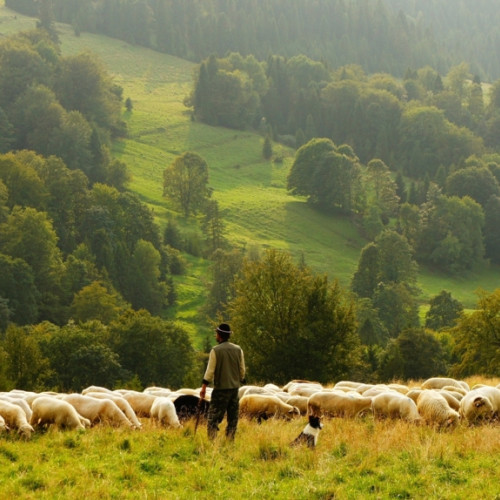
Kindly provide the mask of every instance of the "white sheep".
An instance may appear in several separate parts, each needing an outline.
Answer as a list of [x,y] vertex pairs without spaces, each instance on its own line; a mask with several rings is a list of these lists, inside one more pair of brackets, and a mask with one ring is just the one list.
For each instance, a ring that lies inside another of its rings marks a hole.
[[361,385],[363,383],[345,380],[344,380],[338,382],[334,384],[334,389],[338,389],[343,390],[345,389],[354,390]]
[[161,424],[177,428],[182,427],[176,412],[175,406],[172,400],[167,397],[160,396],[156,398],[151,407],[151,418],[157,421]]
[[30,438],[34,430],[27,419],[24,410],[19,406],[4,400],[0,400],[0,414],[5,422],[5,425],[11,429],[16,429],[23,437]]
[[465,389],[467,392],[471,389],[466,382],[460,380],[456,380],[452,378],[444,377],[433,377],[426,380],[422,383],[422,389],[441,389],[447,386]]
[[362,384],[361,384],[354,390],[360,394],[362,394],[375,386],[375,384],[364,383]]
[[292,395],[306,396],[308,397],[314,393],[323,390],[322,384],[315,382],[305,381],[299,380],[295,380],[290,382],[283,387],[283,391],[287,392]]
[[418,399],[418,396],[422,393],[424,389],[418,388],[411,388],[406,395],[407,396],[409,397],[416,403]]
[[29,421],[31,417],[32,412],[31,408],[26,400],[21,397],[5,395],[1,395],[0,400],[8,401],[9,402],[18,406],[22,408],[25,413],[27,420]]
[[305,396],[289,396],[288,399],[283,400],[286,402],[286,403],[299,409],[301,415],[303,415],[303,416],[307,414],[308,406],[307,407],[309,398]]
[[364,415],[366,413],[371,411],[372,398],[363,396],[354,391],[346,393],[342,391],[335,390],[327,391],[317,392],[308,398],[308,413],[319,416],[324,415],[334,417],[345,417],[352,418]]
[[[126,399],[138,417],[150,417],[151,411],[151,407],[153,403],[157,396],[141,392],[130,390],[124,390],[120,391],[115,391],[119,394]],[[197,395],[199,396],[199,390]]]
[[455,427],[459,422],[460,417],[458,412],[450,407],[444,396],[435,390],[430,389],[428,390],[423,390],[417,400],[417,408],[420,414],[427,424],[431,425],[435,425],[439,427]]
[[66,401],[50,396],[40,396],[32,402],[32,409],[33,413],[30,422],[34,426],[41,426],[53,424],[59,428],[76,429],[84,430],[87,427],[91,427],[91,422],[87,419],[81,416],[73,406]]
[[401,393],[402,394],[407,394],[409,391],[409,387],[405,385],[396,383],[391,383],[387,385],[389,388]]
[[460,400],[455,397],[454,394],[460,394],[455,392],[452,395],[452,391],[450,391],[443,389],[438,390],[438,391],[447,401],[450,407],[455,410],[458,411],[460,406]]
[[90,392],[96,392],[113,393],[113,391],[105,387],[92,385],[86,388],[81,391],[82,394],[85,395]]
[[155,386],[151,386],[144,389],[143,392],[147,394],[151,394],[155,396],[168,396],[172,394],[172,390],[168,388],[159,387]]
[[259,422],[263,419],[266,420],[272,417],[282,417],[288,419],[290,419],[296,416],[300,416],[300,412],[298,408],[284,402],[279,398],[275,396],[256,394],[252,394],[243,396],[240,401],[240,414],[250,418],[257,418]]
[[379,419],[384,418],[402,419],[411,422],[416,423],[420,422],[422,418],[419,413],[415,401],[409,397],[396,391],[388,391],[374,396],[372,400],[372,408],[374,417]]
[[100,423],[116,426],[134,427],[133,423],[129,420],[115,402],[109,399],[100,399],[89,396],[74,393],[74,394],[63,395],[62,399],[72,405],[82,417],[87,418],[93,425]]
[[246,385],[239,388],[238,394],[240,399],[245,395],[256,394],[270,395],[274,395],[274,391],[272,391],[262,386],[250,385]]
[[387,385],[383,384],[377,384],[372,387],[368,388],[368,389],[363,391],[362,394],[365,397],[370,397],[372,398],[380,394],[388,392],[397,392],[397,391],[390,389]]
[[456,393],[455,396],[456,398],[461,399],[466,393],[470,392],[463,387],[451,386],[445,385],[447,386],[442,387],[441,390],[447,390],[448,392],[452,392]]
[[477,423],[482,420],[489,421],[500,414],[500,389],[493,387],[479,387],[466,394],[460,402],[459,414],[471,424]]
[[[278,386],[276,384],[270,383],[268,383],[264,385],[264,388],[272,392],[278,393],[276,392],[282,392],[282,389]],[[286,392],[285,390],[284,392]]]
[[142,425],[135,412],[130,404],[124,397],[120,395],[115,393],[97,392],[87,392],[86,395],[99,399],[108,399],[114,402],[118,407],[125,415],[128,419],[133,424],[135,428],[140,429]]
[[0,414],[0,432],[8,431],[9,429],[9,428],[5,422],[4,418]]

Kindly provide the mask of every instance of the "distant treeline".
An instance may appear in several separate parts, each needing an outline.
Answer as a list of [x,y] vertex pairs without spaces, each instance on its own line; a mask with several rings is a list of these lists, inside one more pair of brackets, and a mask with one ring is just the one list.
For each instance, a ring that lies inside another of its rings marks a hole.
[[134,0],[5,0],[7,7],[30,16],[47,15],[46,7],[52,5],[52,14],[55,20],[73,25],[77,34],[84,31],[106,35],[198,62],[212,54],[221,57],[232,51],[265,59],[272,53],[288,57],[300,54],[326,62],[331,68],[353,63],[361,65],[367,72],[383,71],[401,77],[407,69],[428,65],[443,73],[451,66],[464,61],[484,80],[498,78],[500,74],[500,34],[498,29],[500,13],[497,0],[385,0],[305,0],[294,2],[285,0]]

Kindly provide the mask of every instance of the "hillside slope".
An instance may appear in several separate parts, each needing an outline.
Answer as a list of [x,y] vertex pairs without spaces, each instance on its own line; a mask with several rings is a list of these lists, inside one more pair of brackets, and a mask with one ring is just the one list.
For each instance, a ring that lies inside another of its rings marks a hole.
[[[130,97],[133,103],[133,111],[123,113],[129,128],[129,138],[115,144],[114,154],[127,163],[134,177],[129,187],[154,209],[159,223],[163,227],[169,215],[176,215],[162,197],[162,170],[178,155],[188,150],[196,152],[205,158],[209,166],[210,183],[223,214],[228,239],[239,246],[255,246],[261,249],[273,247],[288,250],[298,258],[302,256],[315,271],[327,274],[347,287],[357,264],[361,248],[366,244],[349,220],[341,217],[328,217],[312,210],[302,198],[291,196],[285,190],[287,172],[293,160],[294,152],[274,143],[274,154],[283,157],[283,163],[262,160],[262,137],[252,132],[243,132],[206,126],[192,121],[189,111],[183,106],[183,100],[191,88],[194,65],[186,61],[101,36],[84,34],[76,38],[68,25],[58,25],[64,55],[89,50],[98,55],[124,91],[124,98]],[[423,303],[443,289],[448,290],[468,308],[476,304],[475,292],[479,287],[491,292],[499,282],[500,272],[496,267],[457,277],[443,276],[422,268],[419,277]],[[206,292],[207,262],[190,258],[188,275],[178,278],[179,306],[174,315],[178,319],[196,323],[196,307],[202,303]],[[0,5],[0,33],[5,35],[33,27],[36,20],[15,14]],[[189,228],[190,221],[177,220]]]

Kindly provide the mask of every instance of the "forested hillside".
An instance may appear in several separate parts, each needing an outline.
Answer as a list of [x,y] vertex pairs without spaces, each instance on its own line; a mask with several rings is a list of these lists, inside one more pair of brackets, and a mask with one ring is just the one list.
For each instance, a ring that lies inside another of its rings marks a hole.
[[[408,68],[416,69],[428,65],[441,72],[447,72],[450,67],[465,61],[470,65],[472,72],[484,79],[497,79],[500,75],[499,48],[500,44],[498,3],[494,0],[308,0],[293,2],[286,0],[259,1],[219,0],[52,0],[54,16],[59,21],[73,25],[76,34],[83,31],[103,34],[172,54],[197,62],[213,54],[223,57],[229,52],[238,52],[243,55],[252,54],[260,59],[266,59],[271,53],[287,57],[303,54],[313,59],[324,61],[332,68],[348,64],[359,64],[368,72],[388,72],[396,76],[402,76]],[[28,15],[38,16],[38,5],[48,4],[47,0],[6,0],[6,6]]]
[[[197,377],[204,360],[181,325],[172,321],[178,297],[176,283],[194,278],[202,290],[191,321],[204,330],[215,319],[229,317],[252,365],[250,376],[280,380],[305,377],[324,381],[347,377],[382,380],[426,377],[436,374],[498,374],[496,313],[500,299],[498,291],[481,293],[477,309],[471,315],[440,281],[464,279],[475,271],[494,272],[500,251],[500,152],[497,148],[500,117],[500,84],[496,80],[487,85],[464,63],[449,66],[446,73],[428,65],[407,69],[402,76],[372,72],[355,63],[336,66],[305,55],[231,53],[201,58],[190,87],[183,73],[183,94],[173,85],[166,90],[148,52],[120,43],[120,50],[138,52],[122,83],[140,82],[140,98],[136,100],[138,86],[128,85],[126,94],[99,59],[87,51],[64,56],[59,32],[52,17],[63,4],[41,1],[37,29],[3,38],[0,44],[0,296],[0,385],[77,390],[89,384],[112,385],[121,382],[139,388],[151,383],[178,386]],[[326,264],[314,270],[307,265],[317,252],[314,229],[327,235]],[[418,272],[441,276],[423,310]],[[157,113],[161,101],[176,100],[175,117]],[[342,287],[334,277],[347,253],[351,258]],[[208,8],[212,3],[156,4],[186,12],[180,5]],[[261,245],[248,244],[253,239],[231,231],[233,227],[254,233]],[[82,32],[65,27],[64,36],[79,41]],[[192,276],[193,263],[207,268],[202,276]],[[130,169],[122,159],[132,162],[139,177],[131,182]],[[93,2],[91,8],[113,8],[114,2]],[[74,17],[84,4],[64,5]],[[139,59],[147,70],[134,75]],[[120,15],[127,16],[127,2],[121,2]],[[175,63],[161,69],[175,75]],[[356,8],[356,1],[333,5]],[[29,8],[31,2],[19,2],[18,7]]]

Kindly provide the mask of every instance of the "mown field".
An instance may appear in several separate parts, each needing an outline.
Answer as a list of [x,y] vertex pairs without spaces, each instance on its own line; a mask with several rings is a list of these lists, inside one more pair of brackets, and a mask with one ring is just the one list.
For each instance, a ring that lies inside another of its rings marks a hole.
[[[14,433],[0,435],[0,498],[43,499],[85,498],[89,500],[124,499],[353,499],[480,499],[489,500],[500,499],[500,427],[498,423],[469,427],[463,423],[451,430],[441,430],[425,425],[418,426],[401,421],[375,421],[371,415],[360,419],[325,419],[316,449],[289,446],[305,426],[305,416],[289,421],[271,419],[260,424],[241,417],[235,442],[227,442],[224,436],[225,421],[221,426],[220,434],[214,442],[208,440],[203,418],[195,434],[194,420],[187,420],[181,429],[164,428],[147,418],[142,418],[142,430],[132,430],[98,425],[84,431],[64,431],[51,428],[46,432],[37,431],[28,442]],[[499,384],[500,380],[476,377],[466,380],[471,386],[475,383]],[[412,381],[409,386],[419,385]]]

